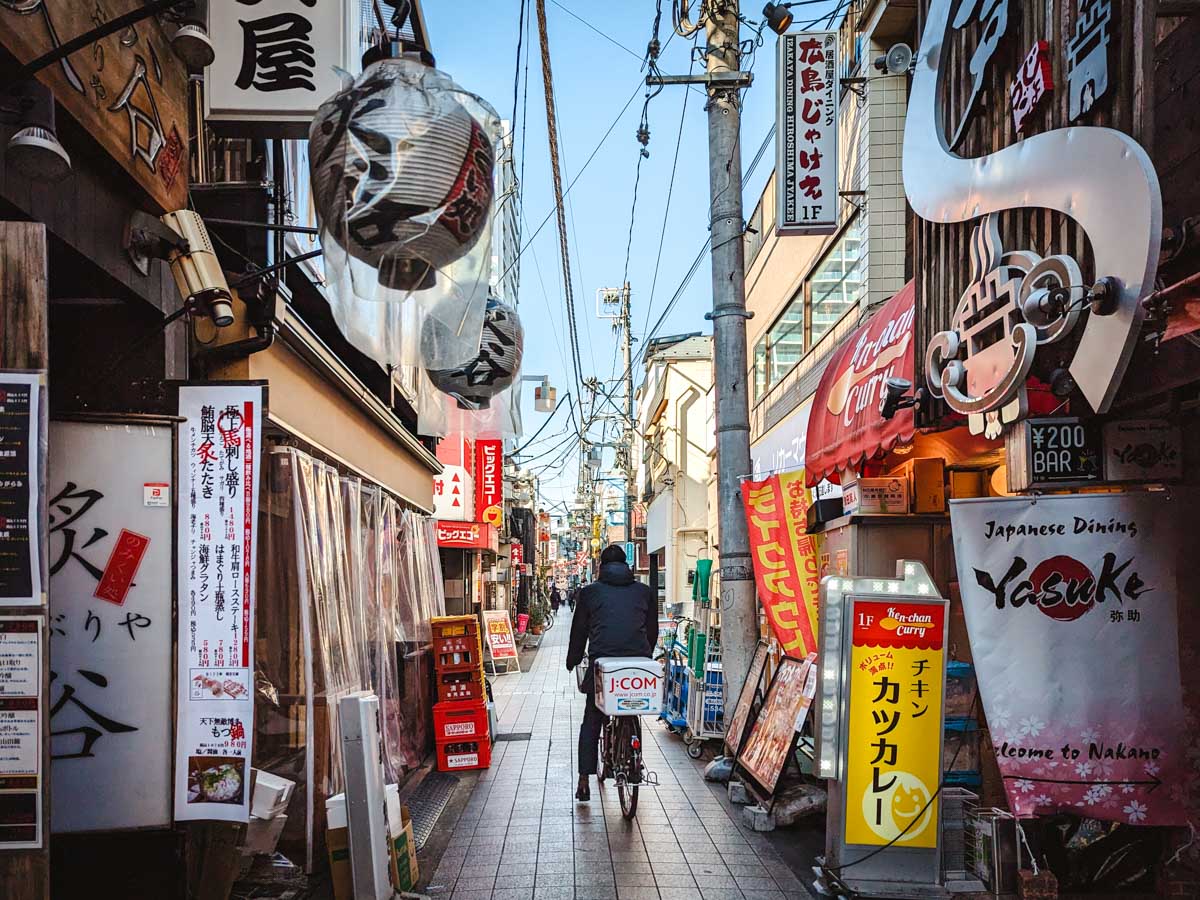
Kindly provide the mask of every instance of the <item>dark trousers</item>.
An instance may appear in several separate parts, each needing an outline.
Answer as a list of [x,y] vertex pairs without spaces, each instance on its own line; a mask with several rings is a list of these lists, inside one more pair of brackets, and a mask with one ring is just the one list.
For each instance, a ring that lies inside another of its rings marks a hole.
[[602,713],[596,705],[594,692],[587,692],[586,697],[586,704],[579,732],[578,749],[579,775],[596,775],[598,766],[598,746],[601,730],[607,720],[607,716]]

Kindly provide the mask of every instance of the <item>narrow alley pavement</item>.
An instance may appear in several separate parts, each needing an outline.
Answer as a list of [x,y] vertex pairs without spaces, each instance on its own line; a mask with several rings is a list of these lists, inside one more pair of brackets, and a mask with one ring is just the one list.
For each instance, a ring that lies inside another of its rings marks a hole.
[[772,846],[768,838],[740,826],[740,811],[726,801],[724,787],[703,781],[703,763],[688,758],[683,742],[660,723],[644,719],[646,765],[659,776],[658,788],[642,787],[636,821],[624,822],[612,783],[598,791],[593,781],[591,803],[575,802],[577,732],[585,701],[564,666],[571,616],[565,611],[546,635],[530,672],[493,678],[500,740],[495,744],[491,768],[482,774],[458,820],[438,824],[453,831],[449,844],[426,892],[451,900],[680,900],[808,900],[810,895]]

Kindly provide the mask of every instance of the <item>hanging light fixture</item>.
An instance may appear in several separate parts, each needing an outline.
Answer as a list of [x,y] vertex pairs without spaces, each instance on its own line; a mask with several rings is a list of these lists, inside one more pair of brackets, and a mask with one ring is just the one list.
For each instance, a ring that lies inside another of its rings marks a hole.
[[[515,310],[493,297],[488,299],[478,353],[465,364],[449,368],[427,368],[427,373],[434,386],[457,401],[459,408],[476,410],[488,408],[493,398],[512,385],[519,371],[523,355],[523,329]],[[443,357],[443,346],[450,331],[440,318],[428,316],[422,328],[421,353],[426,360]]]
[[46,183],[60,182],[71,174],[72,166],[70,156],[57,138],[54,97],[49,88],[33,79],[20,84],[16,92],[15,107],[8,109],[9,117],[15,118],[18,129],[8,141],[5,153],[6,163],[29,180]]
[[494,190],[494,150],[486,128],[461,101],[471,97],[435,66],[431,54],[397,42],[387,42],[366,53],[363,73],[321,106],[310,128],[310,164],[315,206],[322,231],[352,258],[375,268],[380,286],[405,293],[433,288],[439,271],[468,254],[486,231]]

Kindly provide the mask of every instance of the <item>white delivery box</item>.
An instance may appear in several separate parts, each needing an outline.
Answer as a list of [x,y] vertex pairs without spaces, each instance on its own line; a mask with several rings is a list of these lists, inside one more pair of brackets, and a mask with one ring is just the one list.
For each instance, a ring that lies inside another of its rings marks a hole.
[[593,665],[596,681],[596,704],[602,713],[609,716],[658,715],[662,710],[665,681],[662,663],[643,657],[606,657],[595,660]]

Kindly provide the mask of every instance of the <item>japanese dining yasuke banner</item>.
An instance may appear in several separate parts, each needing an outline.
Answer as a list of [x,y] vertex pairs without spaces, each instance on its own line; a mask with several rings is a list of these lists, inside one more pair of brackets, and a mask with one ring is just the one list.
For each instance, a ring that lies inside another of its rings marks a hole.
[[743,502],[749,526],[753,562],[759,597],[774,634],[786,655],[802,658],[817,650],[817,626],[819,589],[818,550],[815,537],[807,534],[807,512],[809,504],[804,469],[775,475],[761,481],[746,481],[742,483]]
[[945,602],[855,600],[853,610],[845,816],[845,843],[880,846],[894,841],[900,847],[933,848],[937,846],[938,820],[937,793],[942,774]]
[[177,651],[178,685],[174,816],[179,820],[247,821],[250,801],[250,766],[254,720],[253,690],[254,606],[263,386],[217,384],[179,388],[179,474],[179,528],[178,535],[179,599]]
[[1169,500],[1158,492],[956,501],[950,507],[963,605],[982,702],[1011,809],[1019,818],[1060,811],[1134,824],[1168,825],[1185,823],[1180,801],[1187,778],[1176,600],[1182,574],[1194,566],[1180,555],[1194,550],[1194,539],[1180,520],[1200,498],[1190,491]]

